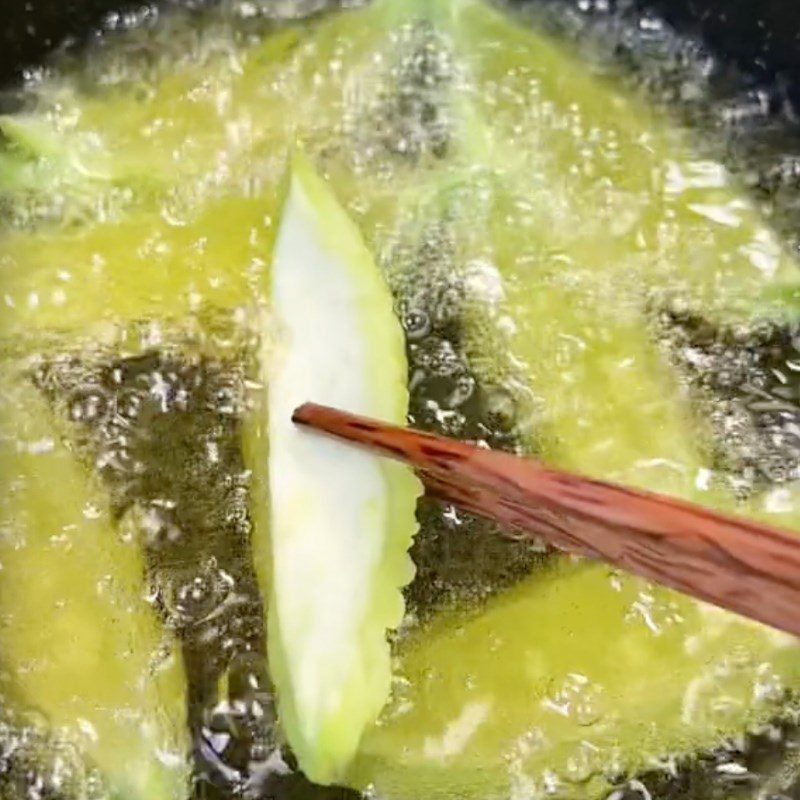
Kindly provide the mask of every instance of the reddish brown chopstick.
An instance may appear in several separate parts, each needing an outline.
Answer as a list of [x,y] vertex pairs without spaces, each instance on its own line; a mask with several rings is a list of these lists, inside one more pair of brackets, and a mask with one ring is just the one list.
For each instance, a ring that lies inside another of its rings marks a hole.
[[294,421],[380,452],[416,467],[430,494],[520,532],[536,536],[565,551],[602,560],[629,571],[795,635],[800,635],[800,539],[796,535],[670,498],[545,468],[535,461],[396,426],[322,406],[307,403],[294,411]]

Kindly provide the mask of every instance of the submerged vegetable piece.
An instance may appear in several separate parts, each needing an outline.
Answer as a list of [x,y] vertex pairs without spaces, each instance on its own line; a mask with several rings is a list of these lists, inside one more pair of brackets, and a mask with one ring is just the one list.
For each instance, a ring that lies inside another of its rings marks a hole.
[[185,732],[185,696],[181,662],[145,596],[144,566],[137,541],[126,540],[112,524],[103,498],[91,488],[85,471],[60,440],[45,402],[24,376],[8,368],[2,370],[2,401],[0,405],[0,476],[3,488],[0,504],[0,693],[3,704],[39,711],[53,731],[71,741],[103,773],[112,796],[133,800],[182,800],[187,790],[187,743]]
[[[698,473],[709,464],[704,431],[681,392],[679,382],[653,340],[648,320],[635,293],[622,281],[542,253],[533,227],[510,221],[504,213],[510,197],[502,181],[478,178],[475,185],[444,189],[434,201],[420,203],[417,214],[421,221],[399,232],[388,268],[397,297],[410,315],[422,316],[430,327],[442,312],[431,298],[449,293],[448,302],[457,306],[457,356],[465,361],[489,398],[495,393],[511,411],[517,445],[556,465],[595,476],[687,496],[709,503],[720,499],[694,489]],[[418,257],[411,248],[441,248],[433,260]]]
[[563,562],[548,575],[539,575],[489,603],[484,612],[470,619],[447,614],[401,643],[402,686],[381,721],[366,737],[352,778],[360,785],[373,784],[380,797],[400,798],[545,796],[550,790],[571,797],[595,797],[621,777],[633,775],[664,758],[719,746],[725,735],[781,712],[785,688],[800,679],[800,654],[795,639],[635,579],[616,575],[604,566],[567,566]]
[[69,337],[72,346],[83,340],[92,341],[99,326],[112,326],[144,321],[179,322],[204,308],[237,308],[249,302],[264,270],[263,249],[271,239],[266,214],[277,200],[277,192],[266,191],[255,199],[227,196],[192,211],[191,217],[176,226],[156,212],[136,212],[117,222],[56,233],[9,232],[0,243],[0,290],[6,303],[0,318],[0,346],[10,346],[31,353],[48,337]]
[[[437,104],[448,111],[448,151],[410,171],[411,160],[373,144],[369,150],[394,181],[348,171],[341,151],[326,157],[325,166],[336,175],[337,192],[346,193],[375,252],[381,255],[398,302],[407,318],[419,321],[410,332],[412,350],[427,344],[428,333],[455,304],[459,340],[453,348],[435,350],[429,360],[462,358],[500,406],[511,407],[528,446],[564,466],[665,491],[695,495],[694,481],[707,464],[711,444],[679,390],[679,382],[657,348],[647,306],[664,300],[662,290],[698,301],[708,276],[729,282],[717,305],[705,302],[710,317],[730,326],[754,310],[754,290],[771,284],[738,246],[757,230],[769,230],[751,207],[738,230],[716,229],[686,206],[687,196],[673,199],[685,213],[677,217],[660,184],[650,185],[652,169],[670,170],[671,159],[684,162],[696,155],[679,126],[650,112],[639,114],[640,103],[587,74],[585,66],[547,37],[518,27],[482,3],[465,0],[408,11],[408,20],[423,19],[430,27],[425,52],[430,82],[438,87]],[[638,132],[656,137],[659,146],[653,153],[618,122],[617,105]],[[800,276],[795,263],[785,254],[780,260],[776,282]],[[507,41],[513,45],[496,70],[492,42]],[[719,164],[723,193],[746,205]],[[458,413],[459,392],[443,402],[443,413]],[[451,80],[436,84],[442,62],[450,65]],[[667,237],[636,238],[646,225]],[[613,153],[623,145],[631,147],[632,158],[618,159]],[[664,273],[666,268],[691,273],[692,281]],[[581,133],[567,125],[574,117],[590,128]],[[410,172],[417,180],[412,188],[400,179]],[[482,24],[494,34],[488,41],[481,36]],[[769,303],[758,305],[758,314],[768,313]],[[686,251],[694,260],[684,266]]]
[[[374,785],[377,795],[391,798],[544,796],[555,785],[568,797],[597,797],[621,776],[632,776],[662,759],[706,750],[786,709],[782,689],[798,685],[800,657],[792,639],[699,605],[690,599],[628,579],[618,594],[605,567],[572,572],[561,567],[550,577],[537,576],[491,603],[482,615],[441,617],[400,645],[401,677],[393,706],[366,738],[352,780],[358,786]],[[540,258],[530,227],[512,225],[500,212],[508,199],[502,183],[489,181],[483,191],[490,197],[482,211],[478,191],[462,191],[468,222],[442,220],[464,258],[463,280],[479,276],[497,289],[495,314],[464,304],[465,349],[482,380],[525,377],[539,401],[533,445],[548,462],[733,509],[734,500],[701,486],[709,462],[703,450],[703,432],[654,343],[636,294],[620,281],[606,280],[576,265]],[[503,318],[513,321],[517,332],[508,339],[508,349],[520,359],[513,374],[482,348],[498,340],[493,328]],[[414,280],[398,284],[413,298]]]
[[269,531],[262,511],[256,534],[261,583],[268,596],[268,638],[271,673],[277,688],[281,722],[303,770],[315,781],[329,783],[341,779],[366,726],[374,721],[389,695],[391,669],[387,630],[399,625],[403,615],[402,587],[413,577],[412,563],[407,553],[416,526],[414,512],[420,485],[409,469],[296,428],[291,421],[293,409],[309,399],[403,424],[408,401],[403,335],[392,308],[392,298],[358,232],[329,189],[301,155],[294,156],[272,264],[272,316],[262,345],[261,374],[268,387],[268,450],[266,431],[250,457],[255,472],[262,472],[269,461],[269,498],[256,496],[256,503],[270,503]]
[[[82,92],[62,79],[38,87],[39,105],[27,114],[0,118],[6,147],[0,155],[7,176],[29,177],[34,185],[0,185],[0,195],[12,221],[0,240],[0,353],[10,340],[19,352],[29,351],[46,336],[80,337],[99,324],[123,324],[141,320],[176,319],[193,314],[201,306],[230,308],[249,303],[263,283],[263,254],[269,250],[288,152],[296,138],[316,144],[327,141],[347,114],[349,80],[355,71],[367,82],[369,66],[398,11],[391,3],[324,18],[310,24],[302,37],[295,26],[274,31],[256,45],[228,42],[222,50],[193,60],[172,52],[173,72],[166,68],[145,85],[135,80],[113,83],[114,68],[93,93]],[[81,167],[82,144],[113,152],[113,174],[105,175],[104,159],[92,159],[93,169]],[[337,60],[348,63],[348,74],[332,71],[321,80],[317,64]]]
[[[131,208],[163,207],[167,216],[177,218],[234,181],[256,180],[271,167],[269,158],[258,168],[242,164],[257,147],[274,148],[279,173],[287,134],[298,122],[298,115],[287,115],[282,105],[288,101],[276,82],[282,73],[291,74],[291,54],[300,33],[291,27],[269,34],[256,46],[246,47],[224,39],[231,34],[215,27],[206,35],[221,51],[187,53],[177,50],[162,58],[172,66],[147,79],[120,80],[113,63],[88,82],[95,90],[81,91],[70,81],[54,78],[37,87],[35,103],[29,113],[0,117],[0,141],[6,143],[0,156],[8,168],[0,178],[0,195],[11,201],[17,221],[45,220],[84,224],[115,217]],[[153,47],[145,41],[141,48]]]
[[695,487],[703,469],[710,465],[710,449],[706,431],[681,393],[678,377],[672,373],[652,337],[647,317],[623,280],[604,279],[579,264],[564,265],[546,258],[526,260],[537,247],[527,244],[529,229],[500,223],[494,225],[494,242],[512,240],[518,245],[517,258],[507,260],[495,253],[504,288],[503,309],[514,321],[517,330],[511,344],[514,355],[524,363],[528,384],[540,403],[535,423],[541,455],[551,464],[597,477],[691,498],[709,504],[720,499]]
[[104,163],[98,164],[97,153],[90,153],[90,143],[77,137],[67,137],[66,141],[42,118],[34,116],[29,117],[18,115],[0,117],[0,163],[4,167],[0,173],[0,193],[25,193],[48,189],[50,191],[75,189],[77,183],[87,188],[97,181],[108,181],[108,155],[104,152],[100,157]]
[[657,305],[687,305],[717,323],[734,324],[760,318],[796,317],[800,295],[800,268],[749,198],[720,162],[701,152],[679,124],[607,81],[593,76],[586,63],[543,34],[517,24],[481,0],[461,0],[454,4],[454,42],[467,74],[476,113],[491,123],[478,139],[493,152],[492,166],[517,186],[515,205],[507,210],[534,231],[543,250],[563,258],[565,270],[572,264],[609,275],[623,275],[639,283],[643,298]]

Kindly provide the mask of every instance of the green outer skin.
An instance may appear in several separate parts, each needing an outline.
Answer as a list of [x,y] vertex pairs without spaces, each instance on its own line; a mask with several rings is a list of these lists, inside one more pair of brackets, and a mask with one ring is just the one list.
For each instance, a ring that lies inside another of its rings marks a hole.
[[0,654],[9,682],[0,684],[0,692],[26,709],[36,707],[46,718],[54,731],[74,741],[82,753],[101,769],[113,796],[130,800],[180,800],[186,795],[188,776],[188,740],[185,727],[185,691],[180,656],[165,637],[154,612],[145,599],[144,567],[137,541],[124,541],[109,519],[103,498],[91,488],[85,471],[58,438],[55,424],[43,399],[23,375],[4,366],[0,410],[0,475],[4,489],[0,502]]
[[[359,651],[348,682],[341,690],[341,703],[329,712],[313,738],[309,739],[304,709],[298,706],[289,664],[292,631],[282,632],[276,609],[279,602],[271,575],[268,519],[264,509],[271,501],[267,498],[265,468],[268,462],[267,415],[263,406],[258,412],[261,427],[245,437],[248,464],[256,477],[254,547],[262,591],[269,598],[267,619],[271,675],[276,686],[282,727],[305,773],[319,784],[340,781],[356,750],[364,728],[376,719],[389,694],[391,674],[390,649],[384,634],[401,623],[404,612],[401,588],[413,578],[413,565],[407,553],[415,530],[414,509],[422,487],[409,469],[391,461],[380,462],[387,488],[388,528],[381,533],[385,543],[382,560],[374,567],[371,585],[363,588],[364,616],[360,626]],[[392,298],[359,233],[330,190],[302,155],[294,154],[284,210],[294,202],[310,203],[318,217],[317,228],[308,235],[317,237],[334,258],[330,265],[346,265],[349,280],[357,283],[361,300],[358,322],[371,346],[369,361],[361,367],[373,377],[374,396],[368,405],[384,420],[402,425],[406,418],[408,399],[406,384],[407,368],[402,330],[393,312]],[[269,333],[265,330],[260,356],[260,375],[266,384],[272,349]],[[309,286],[309,291],[324,291],[324,275],[320,275],[319,288]],[[280,309],[279,314],[302,313],[302,309]],[[378,533],[364,530],[365,537]],[[295,200],[294,192],[303,192]]]

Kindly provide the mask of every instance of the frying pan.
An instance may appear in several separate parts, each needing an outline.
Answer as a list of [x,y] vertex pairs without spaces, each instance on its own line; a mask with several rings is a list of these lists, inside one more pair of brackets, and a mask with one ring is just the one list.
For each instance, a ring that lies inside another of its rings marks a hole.
[[[768,89],[778,87],[800,110],[800,0],[560,0],[587,9],[622,5],[633,10],[652,9],[680,32],[698,37],[710,50],[724,61],[736,64],[758,84]],[[126,0],[0,0],[0,86],[10,86],[19,81],[26,69],[44,61],[54,50],[79,48],[94,38],[97,31],[107,26],[110,12],[136,11],[146,3]],[[357,795],[338,790],[327,790],[310,786],[297,776],[286,776],[279,787],[273,787],[276,796],[289,800],[300,798],[304,800],[356,800]],[[204,5],[215,0],[156,0],[159,7]],[[545,0],[513,0],[519,4],[534,4]],[[206,787],[207,796],[215,797],[214,790]]]

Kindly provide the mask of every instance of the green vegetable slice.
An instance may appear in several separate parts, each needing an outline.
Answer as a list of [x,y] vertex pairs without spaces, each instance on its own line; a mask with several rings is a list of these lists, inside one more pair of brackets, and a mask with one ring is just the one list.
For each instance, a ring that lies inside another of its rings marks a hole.
[[444,615],[402,643],[399,671],[402,681],[391,706],[365,739],[350,779],[359,786],[373,785],[379,796],[394,798],[503,798],[559,791],[570,797],[596,797],[614,781],[663,762],[722,744],[724,737],[782,712],[785,688],[800,680],[800,656],[795,639],[600,566],[571,565],[563,561],[548,574],[540,574],[492,601],[479,616]]
[[181,660],[145,598],[144,566],[135,537],[124,537],[112,524],[103,498],[93,490],[83,469],[61,441],[42,397],[16,370],[3,369],[0,411],[0,475],[4,489],[0,502],[0,689],[3,702],[41,712],[54,732],[70,740],[103,773],[114,796],[134,800],[181,800],[185,795],[188,777],[185,696]]
[[249,303],[265,268],[263,252],[271,240],[268,215],[277,202],[277,191],[268,189],[252,199],[229,195],[193,209],[191,218],[178,227],[165,220],[158,212],[140,211],[106,224],[55,233],[9,232],[0,240],[0,268],[3,310],[0,320],[0,345],[6,342],[24,353],[40,348],[46,337],[70,338],[71,347],[84,340],[89,345],[98,328],[155,320],[182,320],[207,307],[232,309]]
[[[179,63],[141,98],[141,86],[124,84],[89,95],[56,82],[42,86],[42,107],[27,115],[0,117],[0,127],[7,140],[0,162],[13,186],[0,184],[0,192],[12,213],[27,208],[29,189],[45,207],[64,195],[66,205],[51,223],[5,230],[0,245],[1,303],[0,352],[9,341],[18,353],[52,335],[80,336],[93,326],[189,316],[202,306],[231,308],[249,303],[262,284],[263,253],[269,250],[288,153],[296,138],[311,143],[330,136],[345,115],[348,73],[320,76],[317,64],[338,59],[365,77],[397,9],[378,6],[319,19],[303,37],[294,26],[274,32],[257,45],[242,48],[239,61],[224,53],[201,63]],[[101,141],[114,155],[115,174],[88,176],[68,166],[79,157],[70,150],[70,141]],[[59,136],[48,116],[48,102],[75,122],[69,136]],[[120,205],[97,198],[113,186],[123,186],[133,194]],[[70,211],[68,185],[74,176],[81,203],[88,196],[95,205]],[[216,109],[210,97],[227,96],[226,108]]]
[[[0,155],[8,169],[0,178],[0,191],[24,209],[35,200],[33,216],[54,205],[48,216],[70,224],[117,218],[127,209],[160,207],[179,225],[181,216],[205,198],[218,195],[222,186],[256,180],[283,167],[286,138],[301,116],[286,114],[288,99],[276,86],[292,81],[292,51],[301,36],[294,26],[267,35],[258,46],[242,47],[237,59],[229,52],[191,58],[178,50],[163,58],[172,66],[151,85],[138,81],[97,88],[90,94],[56,78],[44,82],[38,93],[36,106],[28,113],[0,117],[0,133],[6,144]],[[274,156],[254,165],[249,156],[260,147]]]
[[260,356],[261,376],[267,386],[269,454],[266,430],[250,458],[255,472],[263,472],[268,460],[269,492],[270,514],[268,530],[261,512],[255,535],[262,586],[268,598],[268,635],[271,673],[276,685],[283,728],[307,776],[322,784],[340,780],[357,747],[364,728],[376,718],[389,695],[391,668],[387,630],[399,625],[403,615],[402,588],[414,574],[407,552],[415,529],[414,509],[420,486],[410,470],[298,429],[290,422],[293,409],[309,399],[403,424],[407,410],[406,365],[402,332],[393,310],[391,297],[357,229],[302,155],[294,155],[273,258],[271,313]]
[[477,113],[492,124],[479,140],[492,151],[492,167],[516,183],[515,204],[507,210],[516,220],[532,222],[541,242],[579,265],[610,275],[635,276],[648,300],[658,304],[689,306],[709,319],[727,324],[796,316],[800,274],[797,263],[734,178],[713,156],[702,153],[682,126],[635,95],[616,88],[611,81],[594,76],[584,62],[553,39],[515,22],[480,0],[461,0],[454,4],[454,38],[458,55],[470,78],[469,93]]

